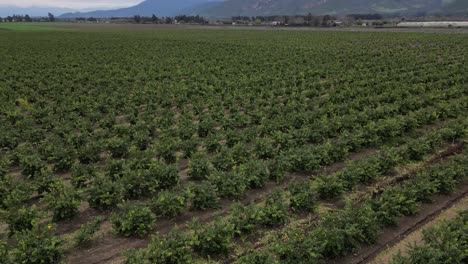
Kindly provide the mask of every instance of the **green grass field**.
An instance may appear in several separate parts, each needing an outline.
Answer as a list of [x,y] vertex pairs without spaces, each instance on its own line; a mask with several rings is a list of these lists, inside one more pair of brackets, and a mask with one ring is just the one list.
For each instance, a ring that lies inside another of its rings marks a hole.
[[128,263],[333,263],[337,258],[360,257],[360,247],[374,244],[382,237],[393,234],[403,218],[410,227],[419,223],[409,216],[430,217],[439,204],[433,197],[456,199],[460,188],[467,188],[468,162],[468,34],[446,34],[277,30],[240,30],[169,28],[131,29],[141,25],[130,25],[126,30],[98,25],[83,25],[94,30],[68,30],[55,27],[68,24],[0,24],[10,30],[0,30],[0,263],[120,263],[128,259]]

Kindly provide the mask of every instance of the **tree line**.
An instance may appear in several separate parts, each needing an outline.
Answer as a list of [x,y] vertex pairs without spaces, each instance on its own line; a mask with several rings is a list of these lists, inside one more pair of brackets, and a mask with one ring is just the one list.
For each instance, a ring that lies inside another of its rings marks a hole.
[[56,21],[55,17],[52,13],[48,13],[48,16],[46,17],[40,17],[34,18],[27,14],[23,15],[19,15],[13,14],[12,16],[8,16],[4,18],[0,17],[0,22],[54,22]]

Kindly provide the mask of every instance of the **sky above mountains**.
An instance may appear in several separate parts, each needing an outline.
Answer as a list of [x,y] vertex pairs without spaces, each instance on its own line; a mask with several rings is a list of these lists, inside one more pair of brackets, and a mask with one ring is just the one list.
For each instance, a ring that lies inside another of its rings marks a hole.
[[106,9],[126,7],[136,5],[144,0],[13,0],[0,0],[0,6],[13,6],[25,8],[26,7],[53,7],[58,8],[77,9],[95,9],[102,8]]

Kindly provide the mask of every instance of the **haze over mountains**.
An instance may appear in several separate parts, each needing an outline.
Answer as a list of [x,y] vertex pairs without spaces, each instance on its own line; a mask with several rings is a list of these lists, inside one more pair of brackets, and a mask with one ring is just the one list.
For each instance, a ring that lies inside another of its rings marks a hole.
[[[241,15],[246,16],[271,15],[290,15],[311,13],[315,15],[331,14],[334,15],[343,15],[353,13],[373,13],[409,15],[424,14],[459,15],[468,16],[468,0],[145,0],[139,4],[129,7],[111,10],[102,10],[86,12],[72,12],[72,10],[62,9],[53,9],[49,8],[49,12],[55,13],[57,15],[64,13],[60,18],[91,17],[101,18],[118,17],[130,17],[135,15],[148,16],[154,14],[158,16],[173,16],[182,14],[193,15],[197,14],[209,17],[228,17]],[[31,8],[21,13],[27,13],[34,16],[38,8]],[[13,9],[7,10],[4,7],[0,7],[0,17],[4,12],[10,14]],[[41,8],[40,12],[45,13],[45,8]]]

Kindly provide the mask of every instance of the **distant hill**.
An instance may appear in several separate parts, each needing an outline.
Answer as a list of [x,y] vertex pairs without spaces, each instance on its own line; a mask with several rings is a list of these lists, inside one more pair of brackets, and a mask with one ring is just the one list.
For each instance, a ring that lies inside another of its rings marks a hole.
[[60,16],[60,18],[91,17],[99,18],[120,17],[130,17],[136,15],[146,16],[150,16],[154,14],[158,16],[171,16],[178,15],[184,13],[188,13],[189,8],[193,7],[193,6],[202,4],[214,0],[146,0],[139,4],[131,7],[112,10],[101,10],[89,12],[83,12],[67,13]]
[[12,6],[0,6],[0,17],[4,17],[14,15],[14,14],[19,15],[25,15],[27,14],[34,17],[45,17],[47,16],[49,12],[55,15],[59,15],[68,12],[73,12],[76,10],[63,8],[41,7],[29,7],[25,8]]
[[468,0],[227,0],[222,2],[203,4],[192,9],[192,13],[214,17],[229,17],[235,15],[254,16],[259,15],[302,14],[311,13],[315,15],[330,14],[341,15],[339,14],[361,13],[371,13],[392,14],[396,13],[405,14],[430,13],[439,12],[444,14],[467,11]]

